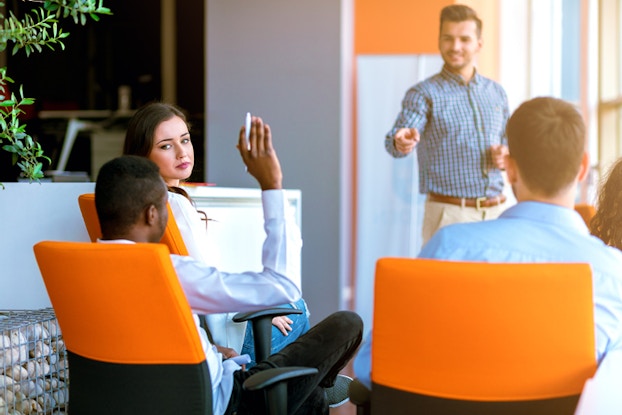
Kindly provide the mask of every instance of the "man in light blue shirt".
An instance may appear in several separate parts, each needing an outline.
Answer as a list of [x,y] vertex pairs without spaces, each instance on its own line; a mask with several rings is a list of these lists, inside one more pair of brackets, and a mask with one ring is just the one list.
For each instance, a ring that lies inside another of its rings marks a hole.
[[[574,209],[577,186],[589,170],[588,156],[585,152],[585,127],[581,115],[569,104],[556,98],[536,98],[522,104],[509,119],[506,132],[508,138],[509,152],[505,161],[508,179],[512,185],[518,204],[508,209],[495,221],[450,225],[439,230],[423,248],[419,257],[455,260],[467,260],[493,262],[584,262],[591,263],[595,312],[596,355],[600,362],[606,353],[621,346],[622,316],[622,252],[606,245],[599,239],[591,235],[581,217]],[[366,387],[371,387],[370,375],[371,339],[369,335],[355,359],[354,368],[356,375]]]

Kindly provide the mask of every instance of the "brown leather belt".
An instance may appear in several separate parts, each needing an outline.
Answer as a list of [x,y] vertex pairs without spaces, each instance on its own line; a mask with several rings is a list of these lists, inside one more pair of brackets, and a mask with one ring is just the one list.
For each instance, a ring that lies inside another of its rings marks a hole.
[[428,201],[443,203],[467,207],[473,207],[479,210],[485,208],[496,206],[506,202],[506,197],[504,194],[500,194],[494,197],[466,198],[453,197],[432,193],[428,193]]

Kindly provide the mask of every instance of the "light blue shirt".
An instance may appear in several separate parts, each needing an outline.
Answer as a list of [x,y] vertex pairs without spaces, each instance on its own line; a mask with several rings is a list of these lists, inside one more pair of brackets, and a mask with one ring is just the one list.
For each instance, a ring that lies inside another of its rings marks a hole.
[[445,67],[441,72],[415,85],[407,91],[402,102],[402,109],[385,139],[385,147],[389,154],[397,158],[406,156],[394,148],[393,137],[399,128],[416,128],[420,134],[420,140],[416,148],[419,166],[420,187],[419,191],[423,194],[431,192],[448,196],[470,198],[496,196],[502,192],[504,184],[501,171],[494,166],[489,148],[493,144],[505,144],[504,132],[509,113],[508,103],[506,93],[500,84],[477,73],[468,83],[459,75],[450,72]]
[[[423,248],[418,257],[425,258],[495,262],[583,262],[591,264],[595,313],[596,358],[600,361],[608,351],[622,348],[622,252],[606,245],[598,238],[591,236],[582,218],[574,210],[554,205],[536,202],[521,202],[507,210],[496,220],[473,223],[454,224],[440,229]],[[354,361],[354,373],[366,386],[371,387],[370,373],[371,365],[371,336],[369,334]]]

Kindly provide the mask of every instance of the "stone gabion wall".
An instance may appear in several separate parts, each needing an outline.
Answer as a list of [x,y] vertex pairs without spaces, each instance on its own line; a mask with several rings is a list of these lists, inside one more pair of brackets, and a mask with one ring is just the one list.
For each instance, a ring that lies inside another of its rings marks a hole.
[[66,351],[53,309],[49,308],[38,310],[20,310],[0,311],[0,415],[13,415],[44,414],[63,415],[67,414],[68,400],[68,372]]

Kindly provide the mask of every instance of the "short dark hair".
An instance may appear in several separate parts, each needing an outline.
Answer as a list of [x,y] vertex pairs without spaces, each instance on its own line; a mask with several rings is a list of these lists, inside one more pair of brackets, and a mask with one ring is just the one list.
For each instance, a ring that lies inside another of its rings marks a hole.
[[166,208],[165,203],[166,186],[159,173],[158,166],[147,158],[136,156],[121,156],[105,163],[99,170],[95,187],[95,200],[96,208],[104,238],[125,234],[137,221],[147,207],[154,205],[161,211]]
[[441,11],[440,18],[440,22],[439,31],[445,21],[453,22],[474,21],[476,24],[476,32],[479,39],[481,37],[482,29],[482,22],[475,11],[471,8],[465,5],[458,4],[455,4],[444,7]]
[[161,102],[151,102],[138,109],[129,121],[125,137],[123,152],[124,155],[132,155],[148,157],[152,149],[155,131],[159,124],[172,118],[176,115],[188,124],[187,119],[182,109],[174,105]]
[[510,155],[516,162],[522,178],[529,189],[545,196],[554,196],[571,184],[578,174],[585,151],[586,137],[585,125],[581,115],[573,105],[560,99],[549,97],[539,97],[527,101],[520,105],[509,119],[506,128],[507,141]]

